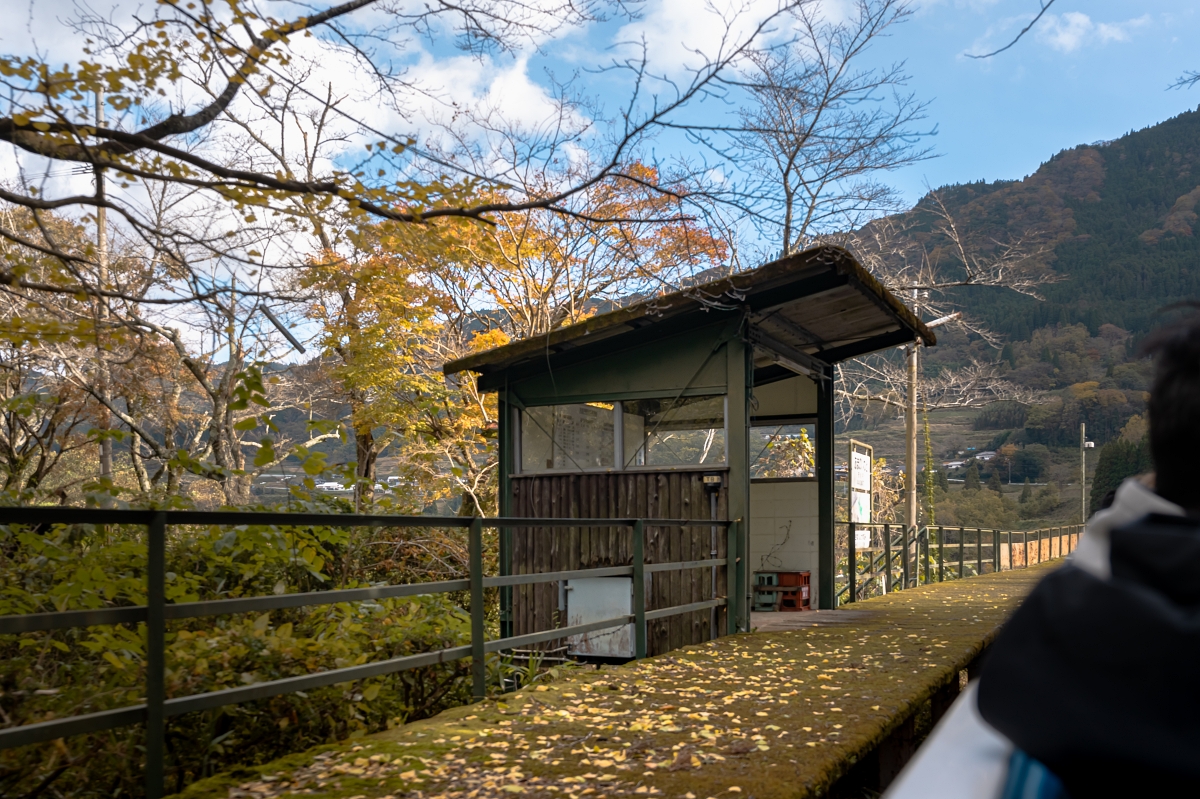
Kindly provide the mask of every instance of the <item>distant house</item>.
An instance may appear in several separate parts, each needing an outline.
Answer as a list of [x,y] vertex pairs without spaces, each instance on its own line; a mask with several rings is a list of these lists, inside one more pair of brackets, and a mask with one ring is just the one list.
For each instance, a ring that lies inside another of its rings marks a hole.
[[986,462],[996,458],[998,453],[994,451],[984,451],[976,454],[975,458],[980,461]]
[[965,467],[965,461],[961,460],[953,460],[942,463],[943,468],[950,470],[951,469],[957,469]]

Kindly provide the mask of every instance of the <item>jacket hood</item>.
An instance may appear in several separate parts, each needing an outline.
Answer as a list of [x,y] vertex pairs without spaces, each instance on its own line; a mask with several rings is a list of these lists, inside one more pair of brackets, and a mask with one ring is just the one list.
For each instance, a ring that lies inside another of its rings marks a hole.
[[1200,686],[1194,676],[1200,660],[1200,525],[1138,483],[1124,483],[1112,508],[1095,516],[1073,558],[1042,581],[1011,618],[988,653],[980,682],[979,705],[983,718],[1031,756],[1044,763],[1061,778],[1073,798],[1145,793],[1151,784],[1193,788],[1200,783]]

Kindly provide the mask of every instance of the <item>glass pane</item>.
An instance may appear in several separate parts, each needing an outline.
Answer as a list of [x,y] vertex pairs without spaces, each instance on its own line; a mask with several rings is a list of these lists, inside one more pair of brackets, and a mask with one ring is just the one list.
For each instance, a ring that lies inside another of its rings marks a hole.
[[756,426],[751,428],[749,441],[751,461],[750,473],[752,478],[782,478],[815,477],[815,424],[788,424],[786,425]]
[[529,408],[523,412],[521,431],[522,471],[577,471],[612,468],[614,464],[614,429],[612,404],[593,403]]
[[666,466],[717,465],[726,463],[724,396],[623,401],[625,465]]

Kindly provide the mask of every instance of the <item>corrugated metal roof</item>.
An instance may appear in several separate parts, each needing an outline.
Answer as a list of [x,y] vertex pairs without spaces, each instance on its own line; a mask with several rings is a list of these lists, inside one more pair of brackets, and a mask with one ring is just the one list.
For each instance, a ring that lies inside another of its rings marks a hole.
[[783,258],[750,271],[646,300],[528,339],[521,340],[445,363],[443,370],[446,374],[468,371],[487,374],[568,349],[595,344],[687,313],[746,312],[749,336],[760,349],[830,364],[919,338],[929,347],[937,343],[934,334],[901,302],[860,265],[850,252],[840,247],[824,246]]

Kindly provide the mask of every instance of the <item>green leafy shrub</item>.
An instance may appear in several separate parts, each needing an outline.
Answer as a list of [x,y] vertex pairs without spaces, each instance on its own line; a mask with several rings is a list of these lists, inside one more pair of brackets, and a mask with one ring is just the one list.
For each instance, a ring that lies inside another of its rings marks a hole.
[[[470,628],[465,595],[431,595],[414,598],[339,604],[171,622],[167,631],[167,697],[185,696],[467,644]],[[358,587],[460,576],[467,570],[463,530],[239,526],[170,528],[167,551],[167,599],[176,602]],[[169,719],[166,743],[168,789],[178,790],[195,779],[242,764],[260,763],[312,745],[387,728],[470,700],[469,661],[463,660]],[[9,727],[136,704],[144,700],[144,625],[111,625],[0,637],[0,724]],[[0,525],[0,614],[128,606],[146,603],[144,530],[139,527],[72,525],[43,530]],[[28,795],[52,787],[50,794],[65,797],[142,795],[142,728],[131,727],[0,752],[0,795]],[[326,510],[317,498],[294,498],[292,510]],[[489,603],[489,618],[495,620],[495,601]]]

